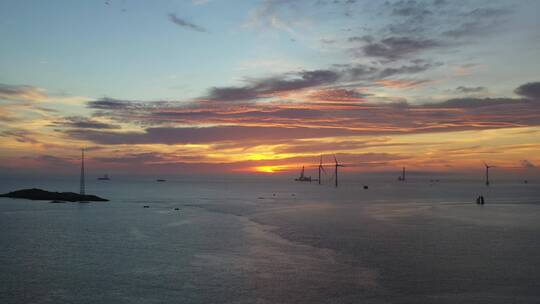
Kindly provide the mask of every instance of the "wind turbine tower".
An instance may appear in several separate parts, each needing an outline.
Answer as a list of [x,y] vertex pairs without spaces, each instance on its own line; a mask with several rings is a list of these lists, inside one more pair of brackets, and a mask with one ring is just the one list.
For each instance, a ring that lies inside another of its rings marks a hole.
[[80,193],[81,195],[85,195],[85,174],[84,157],[84,147],[82,150],[81,167],[80,184]]
[[321,184],[321,171],[323,171],[326,175],[326,172],[322,164],[322,154],[320,157],[320,163],[318,169],[318,184]]
[[487,187],[488,186],[490,185],[489,174],[489,169],[495,166],[490,166],[486,163],[484,161],[484,163],[486,170],[486,179],[485,183]]
[[345,167],[341,164],[339,164],[337,160],[335,155],[334,154],[335,166],[335,187],[338,187],[338,167]]

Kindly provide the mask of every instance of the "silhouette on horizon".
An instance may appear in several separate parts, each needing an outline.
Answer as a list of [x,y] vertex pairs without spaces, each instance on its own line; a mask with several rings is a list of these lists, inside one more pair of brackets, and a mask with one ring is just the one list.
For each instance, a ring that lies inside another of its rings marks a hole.
[[485,201],[483,195],[481,195],[477,198],[476,203],[482,205],[486,202]]
[[302,168],[301,173],[299,177],[295,179],[295,181],[310,182],[312,181],[311,177],[309,177],[305,176],[305,169],[303,165]]
[[84,156],[84,148],[82,148],[81,151],[82,151],[81,164],[80,184],[80,195],[85,195],[85,175]]
[[406,177],[405,176],[405,167],[403,167],[402,170],[402,175],[400,176],[398,176],[398,181],[405,181]]
[[335,167],[335,187],[338,187],[338,167],[344,167],[344,165],[338,163],[337,159],[334,153]]
[[490,166],[486,163],[484,161],[484,163],[486,170],[486,177],[485,175],[486,179],[485,182],[486,186],[489,186],[490,185],[489,174],[489,169],[495,166]]
[[110,180],[110,176],[109,178],[108,174],[104,174],[104,176],[96,178],[99,180]]
[[326,175],[326,172],[324,168],[322,163],[322,159],[323,155],[321,153],[320,158],[320,162],[318,168],[318,183],[320,186],[321,182],[321,169]]

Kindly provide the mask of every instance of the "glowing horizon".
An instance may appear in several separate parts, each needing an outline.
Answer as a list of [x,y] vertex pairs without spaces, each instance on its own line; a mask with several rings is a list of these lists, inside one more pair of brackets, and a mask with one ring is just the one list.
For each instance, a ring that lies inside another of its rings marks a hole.
[[282,174],[318,165],[319,155],[336,155],[345,165],[344,172],[383,172],[406,166],[416,171],[468,172],[485,160],[503,170],[519,170],[537,175],[540,162],[540,71],[536,51],[540,46],[540,37],[535,29],[538,1],[507,2],[393,1],[378,3],[370,1],[284,1],[266,0],[232,4],[226,1],[198,1],[169,4],[133,0],[106,4],[101,1],[7,2],[0,4],[0,14],[8,26],[0,30],[5,42],[0,48],[0,139],[1,172],[67,172],[77,165],[80,148],[87,147],[92,168],[106,172],[181,173]]

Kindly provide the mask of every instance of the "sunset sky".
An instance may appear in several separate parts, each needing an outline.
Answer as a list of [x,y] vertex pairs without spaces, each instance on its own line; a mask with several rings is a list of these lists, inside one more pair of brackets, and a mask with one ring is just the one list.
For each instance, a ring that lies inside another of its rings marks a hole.
[[321,154],[328,165],[335,154],[349,172],[396,171],[403,165],[416,171],[459,172],[482,170],[482,160],[504,169],[538,173],[540,155],[540,1],[368,0],[237,0],[175,0],[161,1],[133,0],[83,1],[61,0],[0,1],[0,174],[53,172],[64,173],[76,171],[82,146],[87,149],[89,167],[92,173],[182,174],[195,173],[296,173],[303,164],[314,174]]

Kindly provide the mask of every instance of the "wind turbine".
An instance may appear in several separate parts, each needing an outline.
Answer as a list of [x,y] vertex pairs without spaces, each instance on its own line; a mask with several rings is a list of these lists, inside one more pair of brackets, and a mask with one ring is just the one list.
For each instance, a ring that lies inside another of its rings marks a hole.
[[489,169],[495,166],[490,166],[486,163],[484,161],[484,163],[486,170],[486,186],[489,186],[490,185],[489,176]]
[[321,153],[320,159],[320,163],[318,169],[318,183],[321,184],[321,169],[326,175],[326,172],[322,164],[322,155]]
[[80,183],[80,193],[81,195],[85,195],[85,172],[84,153],[84,148],[82,148],[81,151],[82,152],[81,159],[81,164]]
[[335,187],[338,187],[338,167],[344,167],[344,165],[338,163],[338,162],[335,155],[334,154],[335,166]]

